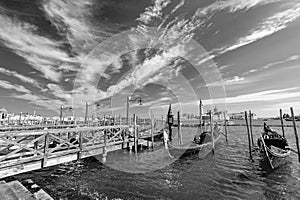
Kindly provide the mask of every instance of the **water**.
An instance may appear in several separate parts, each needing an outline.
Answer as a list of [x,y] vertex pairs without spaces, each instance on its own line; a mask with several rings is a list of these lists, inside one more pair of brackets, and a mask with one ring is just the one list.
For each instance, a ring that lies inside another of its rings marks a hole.
[[[87,159],[83,161],[77,162],[69,163],[15,176],[15,178],[21,181],[25,179],[30,178],[43,189],[56,199],[175,199],[300,199],[300,165],[298,162],[297,155],[291,153],[290,160],[287,164],[272,172],[261,167],[259,160],[258,153],[254,153],[254,162],[249,162],[248,157],[248,142],[247,138],[246,127],[228,127],[229,135],[227,145],[224,138],[217,147],[214,155],[210,154],[205,159],[199,159],[197,155],[178,160],[174,162],[165,157],[162,152],[158,151],[155,153],[161,157],[156,159],[150,151],[139,156],[137,163],[134,156],[125,151],[120,151],[116,153],[108,153],[108,162],[112,167],[102,164],[96,160]],[[293,128],[286,128],[286,136],[291,146],[296,150]],[[140,165],[142,169],[147,169],[151,172],[138,174],[125,172],[131,166],[137,167]],[[190,138],[196,131],[196,129],[190,128],[183,128],[183,132],[184,138]],[[259,135],[261,128],[253,127],[255,142]],[[152,170],[158,167],[159,162],[163,161],[172,163],[168,165],[162,165],[160,169],[153,171]],[[273,128],[279,131],[281,128]],[[116,169],[127,169],[121,171]]]

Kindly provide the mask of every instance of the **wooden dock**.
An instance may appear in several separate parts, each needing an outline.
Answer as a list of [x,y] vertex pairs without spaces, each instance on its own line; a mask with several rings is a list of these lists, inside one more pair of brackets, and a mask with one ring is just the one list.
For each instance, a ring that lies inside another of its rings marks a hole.
[[[6,177],[51,166],[92,156],[101,155],[103,156],[103,162],[105,162],[108,152],[124,149],[128,149],[132,150],[134,146],[140,145],[150,147],[152,146],[152,141],[148,139],[151,135],[149,133],[141,135],[135,134],[131,127],[126,125],[121,125],[117,126],[83,127],[42,130],[34,130],[12,131],[0,132],[0,179]],[[160,130],[152,134],[155,136],[162,134]]]
[[[4,181],[0,181],[0,199],[3,200],[21,200],[19,199],[26,200],[52,200],[54,199],[43,190],[42,189],[38,189],[38,191],[32,193],[18,181],[16,180],[14,181],[8,182],[8,183]],[[37,187],[39,187],[35,184],[32,186]]]

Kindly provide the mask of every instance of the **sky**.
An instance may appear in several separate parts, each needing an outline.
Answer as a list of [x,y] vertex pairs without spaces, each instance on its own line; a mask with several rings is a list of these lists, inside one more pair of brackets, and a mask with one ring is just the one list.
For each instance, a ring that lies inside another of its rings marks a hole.
[[[57,115],[61,106],[72,107],[73,111],[65,111],[64,115],[84,116],[87,102],[89,115],[99,115],[116,113],[125,116],[127,96],[131,96],[130,107],[130,114],[135,113],[142,117],[147,117],[152,113],[157,116],[166,115],[169,103],[173,106],[174,112],[191,113],[198,114],[198,105],[201,98],[206,110],[216,106],[220,109],[226,109],[230,113],[251,110],[260,117],[277,116],[280,108],[289,113],[289,107],[294,107],[296,114],[300,113],[300,1],[294,0],[159,0],[0,0],[0,107],[4,107],[11,113],[27,112],[48,115]],[[136,100],[142,98],[143,104],[139,105]]]

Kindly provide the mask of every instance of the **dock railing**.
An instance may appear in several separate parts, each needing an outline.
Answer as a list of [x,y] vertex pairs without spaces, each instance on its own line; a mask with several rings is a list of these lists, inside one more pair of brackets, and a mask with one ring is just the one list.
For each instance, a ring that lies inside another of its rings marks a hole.
[[129,130],[130,127],[125,125],[121,125],[117,126],[84,127],[32,131],[18,131],[0,132],[0,178],[6,177],[16,174],[55,165],[62,163],[76,160],[87,157],[102,154],[105,158],[108,151],[113,151],[118,149],[127,148],[133,145],[133,138],[132,134]]

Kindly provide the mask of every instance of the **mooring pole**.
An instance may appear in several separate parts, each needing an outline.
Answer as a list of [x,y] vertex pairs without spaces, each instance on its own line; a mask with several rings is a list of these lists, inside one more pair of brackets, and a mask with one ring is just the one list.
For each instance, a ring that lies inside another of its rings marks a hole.
[[252,146],[254,146],[253,134],[252,127],[252,113],[250,109],[249,111],[249,116],[250,130],[251,138]]
[[62,118],[63,106],[61,106],[60,109],[60,124],[62,124]]
[[21,124],[22,112],[20,112],[19,119],[19,124],[21,127]]
[[284,138],[285,136],[284,125],[282,113],[282,109],[280,109],[280,118],[281,122],[282,134]]
[[116,114],[114,114],[113,122],[114,126],[117,124],[116,122],[117,116],[116,118]]
[[131,97],[127,96],[127,100],[126,109],[126,124],[129,125],[129,101],[130,99],[129,98]]
[[247,130],[248,138],[249,152],[250,160],[252,160],[252,156],[251,145],[250,133],[249,128],[248,121],[247,117],[248,119],[247,112],[246,110],[245,112],[245,119]]
[[294,112],[292,107],[290,107],[291,115],[293,121],[293,125],[295,136],[297,148],[298,154],[298,160],[300,164],[300,153],[299,144],[297,130],[295,121]]
[[87,124],[88,126],[88,102],[86,102],[85,116],[85,123],[84,121],[86,127]]
[[134,113],[133,118],[133,123],[134,137],[134,145],[135,155],[137,152],[137,131],[136,124],[137,126],[136,121],[136,116]]
[[169,141],[172,141],[172,127],[174,120],[171,107],[171,103],[169,106],[169,108],[167,116],[167,120],[166,120],[168,125],[169,131]]
[[211,133],[212,147],[212,152],[214,155],[214,149],[215,147],[214,140],[213,125],[213,112],[211,109],[210,114],[210,129]]
[[181,128],[180,111],[178,111],[177,116],[178,131],[178,144],[180,144],[181,146],[182,142],[182,137]]
[[153,120],[154,116],[153,118],[153,114],[151,114],[151,135],[152,149],[154,149],[154,133]]
[[227,123],[225,111],[223,112],[224,118],[224,126],[225,134],[226,142],[228,142],[228,137],[227,133],[228,135],[227,128]]
[[201,100],[200,98],[199,109],[199,127],[200,135],[202,132],[202,111],[203,105]]

